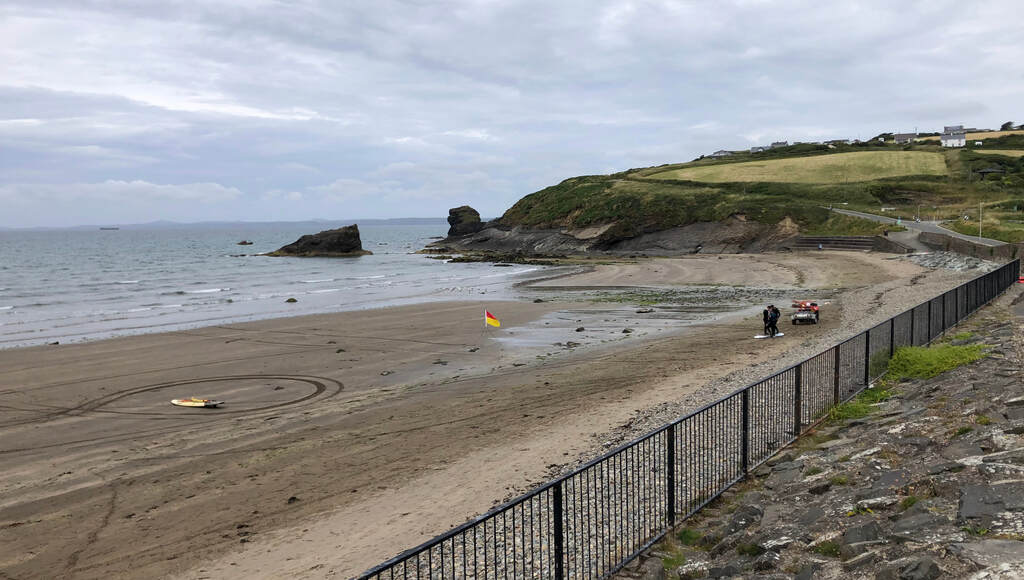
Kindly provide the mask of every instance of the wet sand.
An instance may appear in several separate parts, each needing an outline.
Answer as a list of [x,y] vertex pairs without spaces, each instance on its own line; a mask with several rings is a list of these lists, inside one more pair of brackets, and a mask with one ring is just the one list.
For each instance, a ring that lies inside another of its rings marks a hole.
[[[841,326],[842,293],[818,326],[801,326],[780,341],[753,341],[758,318],[737,314],[682,327],[676,321],[650,322],[638,333],[621,332],[635,323],[635,309],[563,301],[557,287],[621,286],[627,278],[640,287],[707,283],[709,270],[725,283],[743,284],[749,257],[706,257],[601,266],[591,273],[544,283],[547,302],[452,302],[256,322],[79,344],[0,351],[0,460],[4,465],[0,491],[0,578],[197,578],[346,578],[425,540],[546,479],[562,465],[600,451],[603,436],[647,408],[691,394],[710,381],[828,334]],[[965,277],[936,273],[880,255],[829,253],[756,257],[760,281],[779,288],[864,289],[895,284],[928,298]],[[522,344],[554,321],[564,337],[590,335],[577,346],[526,347]],[[169,399],[193,394],[228,401],[220,410],[172,408]],[[501,317],[501,329],[483,327],[484,307]]]

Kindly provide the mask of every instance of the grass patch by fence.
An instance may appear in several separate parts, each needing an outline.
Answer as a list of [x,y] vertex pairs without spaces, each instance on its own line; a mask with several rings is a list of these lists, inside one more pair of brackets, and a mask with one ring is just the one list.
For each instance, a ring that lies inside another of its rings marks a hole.
[[894,393],[888,389],[882,388],[870,388],[863,391],[851,400],[830,409],[829,414],[829,419],[833,421],[843,421],[856,419],[864,417],[870,414],[874,409],[875,405],[892,397]]
[[885,384],[893,384],[906,379],[928,379],[954,368],[977,361],[985,356],[984,351],[985,345],[977,344],[956,346],[949,344],[942,344],[929,347],[903,347],[896,349],[893,358],[889,361],[888,370],[883,379]]

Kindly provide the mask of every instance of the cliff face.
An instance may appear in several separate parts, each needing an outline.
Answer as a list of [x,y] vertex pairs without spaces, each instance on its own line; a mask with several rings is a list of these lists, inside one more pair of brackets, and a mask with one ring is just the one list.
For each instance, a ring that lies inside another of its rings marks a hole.
[[323,231],[316,234],[304,235],[296,241],[268,254],[272,256],[317,257],[352,257],[370,254],[373,253],[363,249],[357,224],[336,229]]

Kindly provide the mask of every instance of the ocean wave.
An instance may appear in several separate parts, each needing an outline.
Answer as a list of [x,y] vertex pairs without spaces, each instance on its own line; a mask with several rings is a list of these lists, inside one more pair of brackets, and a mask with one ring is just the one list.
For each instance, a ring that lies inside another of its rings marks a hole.
[[354,277],[350,279],[358,280],[361,280],[378,279],[387,277],[387,275],[373,275],[371,276]]
[[331,293],[341,291],[341,289],[339,288],[332,288],[330,289],[321,289],[309,291],[308,294],[314,294]]
[[325,279],[302,280],[299,282],[303,283],[307,283],[310,284],[315,283],[319,283],[332,282],[337,280],[334,278],[327,278]]
[[0,306],[0,310],[11,310],[15,307],[13,306]]
[[225,288],[213,288],[197,290],[180,290],[169,292],[161,293],[164,295],[174,295],[197,294],[205,294],[229,291],[232,289],[227,287]]
[[137,284],[141,281],[137,280],[124,280],[122,281],[116,281],[113,283],[118,284]]

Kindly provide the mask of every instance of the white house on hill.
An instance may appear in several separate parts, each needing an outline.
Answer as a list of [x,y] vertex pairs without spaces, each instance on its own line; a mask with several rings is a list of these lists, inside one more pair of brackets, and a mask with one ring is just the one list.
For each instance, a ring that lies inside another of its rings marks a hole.
[[940,139],[942,147],[964,147],[966,143],[966,135],[962,132],[955,132],[953,133],[945,133],[941,135]]
[[730,156],[734,154],[730,151],[724,150],[719,150],[709,155],[709,157],[713,157],[716,158]]

